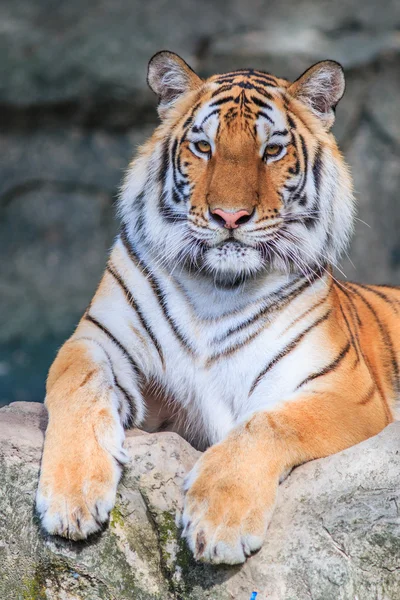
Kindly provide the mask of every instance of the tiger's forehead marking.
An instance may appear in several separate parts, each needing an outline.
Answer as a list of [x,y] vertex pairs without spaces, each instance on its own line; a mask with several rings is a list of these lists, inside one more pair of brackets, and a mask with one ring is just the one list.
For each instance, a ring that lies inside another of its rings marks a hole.
[[270,132],[274,130],[282,131],[286,129],[285,104],[284,92],[289,83],[264,72],[247,69],[213,76],[206,81],[208,93],[201,106],[196,109],[194,116],[192,130],[194,134],[206,134],[210,139],[215,140],[222,127],[231,131],[247,131],[250,136],[256,140],[257,136],[262,142]]
[[267,72],[249,68],[244,69],[239,69],[228,73],[215,75],[209,78],[208,81],[220,84],[229,85],[229,83],[240,80],[251,80],[255,84],[272,87],[286,87],[290,83],[285,80],[278,78]]

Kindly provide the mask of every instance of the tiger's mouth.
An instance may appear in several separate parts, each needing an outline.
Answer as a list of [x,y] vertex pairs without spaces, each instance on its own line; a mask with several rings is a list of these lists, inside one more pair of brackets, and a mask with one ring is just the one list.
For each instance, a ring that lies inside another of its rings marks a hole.
[[203,253],[203,259],[206,270],[216,276],[220,277],[222,281],[232,282],[238,278],[242,279],[253,276],[260,272],[265,267],[265,263],[262,258],[261,253],[255,248],[240,240],[230,237],[209,248]]
[[253,248],[254,246],[250,240],[243,239],[243,236],[239,237],[235,232],[231,231],[228,236],[223,239],[218,239],[208,243],[208,247],[211,248],[228,249],[232,251],[239,251],[244,248]]
[[225,247],[234,251],[238,251],[242,248],[246,247],[249,245],[242,241],[237,239],[232,236],[227,239],[215,245],[217,246],[214,247],[221,248]]
[[[192,254],[188,253],[186,263],[189,270],[204,275],[211,276],[215,283],[230,287],[256,277],[271,267],[271,256],[263,250],[259,241],[253,240],[251,234],[241,229],[232,231],[225,229],[219,229],[208,236],[198,235],[198,232],[194,232],[193,239]],[[194,252],[196,252],[196,259],[193,261]]]

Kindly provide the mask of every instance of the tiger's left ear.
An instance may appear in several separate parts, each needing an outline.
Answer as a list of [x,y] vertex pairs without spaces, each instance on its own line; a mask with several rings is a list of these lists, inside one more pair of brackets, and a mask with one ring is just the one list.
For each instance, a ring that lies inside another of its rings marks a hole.
[[334,112],[337,104],[344,94],[345,88],[345,80],[342,66],[338,62],[328,60],[317,63],[311,67],[302,75],[288,88],[288,92],[295,98],[306,104],[309,109],[319,118],[323,121],[324,126],[328,130],[333,126],[335,116]]
[[156,93],[159,99],[158,111],[161,118],[165,115],[168,110],[180,97],[184,93],[198,89],[203,83],[199,76],[193,71],[185,61],[176,54],[168,51],[161,51],[154,55],[149,61],[147,82],[152,91]]

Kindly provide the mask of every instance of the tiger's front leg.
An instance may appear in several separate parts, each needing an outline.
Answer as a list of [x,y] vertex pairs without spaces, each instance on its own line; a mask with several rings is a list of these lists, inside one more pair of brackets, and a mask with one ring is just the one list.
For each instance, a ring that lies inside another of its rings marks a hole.
[[328,456],[362,441],[381,431],[388,422],[385,410],[378,398],[365,406],[361,398],[350,398],[333,393],[322,393],[318,395],[306,395],[286,403],[276,411],[257,413],[244,424],[236,429],[223,441],[207,450],[189,474],[186,487],[187,491],[182,522],[184,528],[183,533],[196,559],[214,563],[234,564],[243,562],[247,556],[261,547],[273,512],[279,479],[293,467],[312,459]]
[[[123,466],[127,459],[123,446],[124,434],[123,423],[128,417],[126,401],[126,391],[117,383],[109,355],[101,343],[95,341],[95,331],[84,339],[73,338],[62,347],[50,371],[47,383],[46,405],[49,413],[37,498],[37,508],[46,531],[76,540],[85,538],[90,534],[100,529],[106,521],[115,501],[117,486]],[[140,398],[136,402],[135,409],[140,411]],[[89,322],[83,327],[91,327]]]

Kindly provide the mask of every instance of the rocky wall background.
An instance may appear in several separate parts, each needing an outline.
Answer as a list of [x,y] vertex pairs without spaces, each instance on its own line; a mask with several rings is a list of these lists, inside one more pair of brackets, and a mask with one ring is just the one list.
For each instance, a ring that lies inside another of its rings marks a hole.
[[124,169],[138,145],[146,138],[156,122],[155,100],[146,86],[146,62],[160,48],[178,51],[201,75],[246,66],[258,67],[294,79],[312,63],[328,57],[343,63],[347,76],[347,92],[337,111],[336,133],[354,174],[360,216],[369,226],[358,220],[356,235],[344,269],[350,279],[400,284],[400,3],[396,0],[201,0],[96,0],[57,2],[50,0],[2,0],[0,7],[0,291],[0,405],[15,400],[42,401],[46,372],[55,352],[74,327],[90,299],[104,267],[107,253],[117,229],[113,205]]

